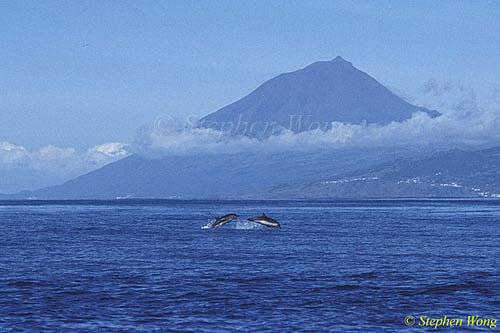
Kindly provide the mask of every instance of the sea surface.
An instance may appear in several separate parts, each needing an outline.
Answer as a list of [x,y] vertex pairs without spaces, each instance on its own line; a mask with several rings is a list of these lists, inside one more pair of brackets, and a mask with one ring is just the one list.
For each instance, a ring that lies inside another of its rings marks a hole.
[[[500,200],[360,200],[314,201],[229,201],[118,200],[110,201],[0,201],[0,331],[83,331],[145,331],[203,331],[337,332],[361,331],[366,332],[421,331],[420,318],[464,318],[461,330],[491,331],[500,329],[481,325],[466,325],[468,316],[485,319],[500,319]],[[263,212],[278,220],[283,229],[270,228],[246,221],[247,217],[258,216]],[[218,229],[204,229],[214,217],[236,212],[240,218]],[[444,326],[440,330],[453,331],[457,329]]]

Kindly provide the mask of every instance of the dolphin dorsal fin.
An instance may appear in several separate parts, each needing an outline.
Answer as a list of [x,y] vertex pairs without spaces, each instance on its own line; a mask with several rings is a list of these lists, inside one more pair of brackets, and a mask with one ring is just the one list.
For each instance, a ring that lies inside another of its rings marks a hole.
[[262,213],[263,218],[264,217],[267,217],[265,213]]

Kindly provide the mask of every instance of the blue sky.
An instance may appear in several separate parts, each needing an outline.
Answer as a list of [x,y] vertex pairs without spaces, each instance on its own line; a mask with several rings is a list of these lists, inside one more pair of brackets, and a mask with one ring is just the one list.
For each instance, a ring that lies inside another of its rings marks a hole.
[[0,140],[25,147],[30,150],[49,145],[74,148],[78,151],[107,142],[132,142],[141,125],[151,125],[157,116],[164,114],[182,116],[191,114],[204,115],[244,96],[264,81],[278,74],[303,67],[315,61],[331,59],[340,55],[415,103],[436,107],[441,104],[441,96],[423,93],[427,81],[472,87],[482,99],[496,99],[500,84],[500,3],[496,1],[174,1],[16,1],[0,1]]

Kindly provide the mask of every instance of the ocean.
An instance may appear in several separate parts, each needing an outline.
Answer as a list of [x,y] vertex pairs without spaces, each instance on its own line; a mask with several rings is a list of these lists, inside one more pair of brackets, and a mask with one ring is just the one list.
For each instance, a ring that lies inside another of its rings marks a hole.
[[[500,200],[407,200],[251,201],[129,200],[101,201],[1,201],[0,207],[0,331],[131,331],[184,331],[203,332],[248,331],[412,332],[438,325],[443,318],[442,330],[499,330],[495,320],[500,319]],[[280,221],[281,229],[265,227],[245,220],[263,213]],[[229,213],[239,214],[240,218],[218,229],[204,229],[214,218]]]

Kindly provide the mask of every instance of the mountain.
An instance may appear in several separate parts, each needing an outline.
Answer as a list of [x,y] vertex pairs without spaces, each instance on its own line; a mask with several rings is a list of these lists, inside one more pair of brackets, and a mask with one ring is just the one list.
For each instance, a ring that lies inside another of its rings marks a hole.
[[[133,155],[60,185],[3,197],[8,198],[73,199],[77,198],[106,199],[121,197],[148,198],[232,198],[264,194],[267,189],[286,184],[296,184],[302,180],[317,177],[325,177],[375,165],[399,157],[415,156],[416,151],[408,148],[362,149],[346,149],[326,150],[318,145],[315,151],[293,151],[274,153],[235,153],[203,154],[180,156],[167,156],[155,159]],[[424,112],[433,118],[440,113],[409,104],[395,95],[370,76],[358,70],[342,58],[338,57],[328,62],[317,62],[295,72],[283,74],[266,82],[246,97],[202,119],[200,126],[226,129],[227,122],[234,122],[235,126],[230,133],[264,138],[272,133],[256,126],[253,131],[244,131],[242,127],[236,127],[237,121],[247,122],[252,126],[259,122],[272,122],[296,132],[307,130],[315,122],[377,123],[383,125],[394,121],[399,122],[409,118],[415,112]],[[301,122],[290,127],[290,115],[302,115]],[[291,189],[282,193],[300,197],[306,195]],[[313,185],[304,187],[305,191],[314,191]]]
[[121,197],[144,198],[224,198],[247,197],[248,193],[257,194],[265,189],[299,179],[305,179],[320,175],[329,175],[348,171],[361,166],[369,166],[401,156],[412,156],[418,153],[409,149],[348,149],[324,151],[267,153],[247,153],[188,156],[172,156],[156,159],[146,158],[135,155],[120,160],[60,185],[2,197],[12,199],[36,198],[41,199],[113,199]]
[[401,122],[410,118],[414,112],[423,112],[432,117],[440,116],[439,112],[412,105],[397,96],[369,75],[355,68],[352,64],[339,56],[331,61],[316,62],[302,69],[289,73],[282,74],[264,83],[248,95],[237,101],[201,119],[201,126],[221,130],[230,131],[234,134],[245,134],[251,136],[261,136],[265,132],[264,137],[273,134],[277,127],[273,127],[273,123],[296,132],[317,128],[319,123],[326,129],[325,123],[336,122],[359,124],[364,122],[384,125],[394,121]]
[[428,156],[399,159],[356,171],[344,173],[329,177],[319,177],[309,180],[271,188],[261,192],[259,196],[272,197],[314,198],[357,197],[379,198],[388,197],[500,197],[500,147],[470,152],[455,150],[434,153]]

